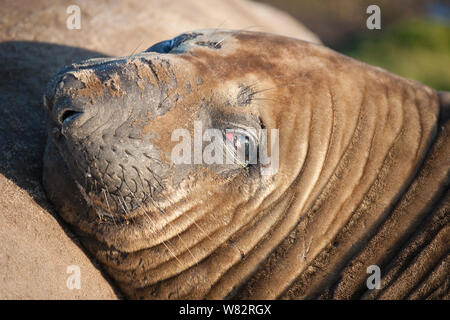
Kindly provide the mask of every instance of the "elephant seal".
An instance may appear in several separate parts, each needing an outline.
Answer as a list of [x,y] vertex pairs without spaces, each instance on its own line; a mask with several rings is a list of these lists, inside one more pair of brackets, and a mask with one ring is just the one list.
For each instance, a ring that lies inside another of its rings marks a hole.
[[[48,196],[64,219],[127,297],[141,299],[188,299],[365,298],[449,297],[449,227],[449,137],[448,113],[433,89],[339,54],[323,46],[285,37],[263,33],[215,29],[190,32],[154,45],[144,52],[121,58],[99,58],[73,64],[59,72],[50,81],[43,100],[49,115],[49,137],[45,153],[43,182]],[[195,139],[199,126],[224,134],[214,137],[215,144],[227,148],[256,146],[258,160],[253,162],[208,163],[189,152],[205,154],[207,147]],[[276,139],[268,134],[268,154],[278,157],[276,170],[264,175],[267,164],[260,161],[260,139],[249,134],[261,130],[277,133]],[[182,139],[177,130],[190,134],[187,162],[175,163],[173,156]],[[368,290],[367,267],[377,265],[381,271],[381,286]]]

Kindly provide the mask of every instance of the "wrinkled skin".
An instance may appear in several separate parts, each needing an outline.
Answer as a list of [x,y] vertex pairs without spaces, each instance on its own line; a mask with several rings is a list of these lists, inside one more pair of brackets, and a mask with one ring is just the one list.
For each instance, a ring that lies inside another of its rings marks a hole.
[[[321,46],[269,34],[215,30],[199,30],[153,46],[145,52],[128,57],[90,60],[67,67],[52,78],[43,101],[49,112],[49,137],[44,162],[44,184],[49,198],[123,292],[130,298],[324,298],[385,297],[404,298],[430,282],[431,291],[448,272],[448,197],[445,193],[448,183],[448,126],[435,91],[425,86],[353,60]],[[262,163],[243,165],[173,164],[170,154],[177,142],[170,139],[174,129],[185,128],[194,136],[194,121],[200,121],[204,128],[228,129],[233,128],[279,130],[279,169],[274,175],[261,175]],[[431,229],[436,243],[431,254],[424,249],[425,244],[416,244],[417,252],[425,252],[425,263],[430,269],[445,264],[437,274],[419,285],[413,277],[402,279],[397,275],[385,279],[384,291],[365,292],[366,267],[373,263],[392,270],[392,261],[414,269],[414,264],[402,255],[407,237]],[[437,298],[448,295],[448,285],[444,284]],[[417,231],[420,221],[429,221]]]

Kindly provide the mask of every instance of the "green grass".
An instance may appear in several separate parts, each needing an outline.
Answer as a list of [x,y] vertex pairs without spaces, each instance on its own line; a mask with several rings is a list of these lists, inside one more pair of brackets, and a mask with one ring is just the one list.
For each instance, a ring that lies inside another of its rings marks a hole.
[[417,20],[405,20],[377,31],[368,31],[368,35],[357,39],[339,51],[367,63],[381,67],[404,77],[417,80],[438,90],[443,90],[450,91],[450,25],[442,23],[438,23],[423,19]]

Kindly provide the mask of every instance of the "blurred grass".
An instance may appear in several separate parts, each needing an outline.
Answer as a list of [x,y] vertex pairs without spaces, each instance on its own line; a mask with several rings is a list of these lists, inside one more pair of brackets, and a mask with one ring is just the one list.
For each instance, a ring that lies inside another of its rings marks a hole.
[[[450,31],[449,10],[450,4],[448,0],[338,0],[255,0],[269,4],[287,12],[296,18],[313,32],[318,35],[325,45],[345,54],[370,64],[375,65],[407,78],[415,79],[436,89],[450,91]],[[371,4],[377,4],[381,10],[381,30],[368,30],[366,26],[366,20],[368,16],[365,9]],[[436,13],[440,13],[440,17],[436,17]]]
[[450,91],[450,25],[423,18],[421,19],[409,19],[400,21],[374,32],[370,35],[358,36],[345,45],[340,47],[338,51],[364,62],[381,67],[404,77],[417,80],[438,90]]

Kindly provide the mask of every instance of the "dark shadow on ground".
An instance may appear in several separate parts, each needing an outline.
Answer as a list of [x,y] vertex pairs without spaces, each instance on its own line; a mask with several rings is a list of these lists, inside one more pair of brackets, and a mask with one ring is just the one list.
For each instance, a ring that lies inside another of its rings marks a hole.
[[101,53],[73,47],[47,43],[20,41],[0,42],[0,174],[2,174],[28,193],[41,207],[54,216],[65,232],[85,253],[99,270],[102,271],[89,254],[81,245],[67,226],[56,213],[52,206],[47,199],[42,186],[42,161],[47,135],[46,130],[47,114],[42,102],[42,96],[48,81],[53,74],[70,63],[94,57],[103,56]]
[[46,112],[42,103],[42,95],[50,76],[69,63],[102,55],[97,52],[61,45],[47,43],[20,41],[0,42],[0,172],[30,194],[41,206],[47,208],[45,197],[41,185],[42,163],[42,157],[45,146],[46,134]]

